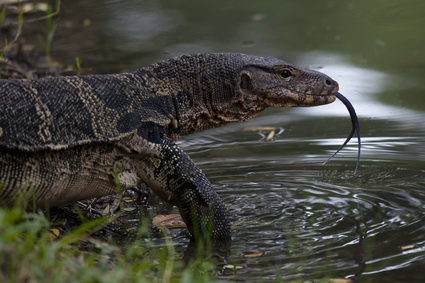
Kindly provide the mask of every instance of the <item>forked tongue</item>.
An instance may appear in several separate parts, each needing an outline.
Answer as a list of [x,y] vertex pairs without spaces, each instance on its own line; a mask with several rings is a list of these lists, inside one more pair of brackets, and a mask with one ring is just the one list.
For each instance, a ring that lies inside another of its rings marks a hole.
[[340,150],[344,148],[349,141],[350,141],[356,131],[358,142],[358,149],[357,160],[355,169],[354,174],[356,174],[359,167],[360,158],[361,150],[361,145],[360,130],[358,118],[357,116],[354,108],[347,98],[345,97],[340,93],[336,93],[335,95],[346,107],[349,112],[351,118],[352,126],[351,130],[347,138],[343,144],[340,147],[325,163],[326,163],[336,155]]

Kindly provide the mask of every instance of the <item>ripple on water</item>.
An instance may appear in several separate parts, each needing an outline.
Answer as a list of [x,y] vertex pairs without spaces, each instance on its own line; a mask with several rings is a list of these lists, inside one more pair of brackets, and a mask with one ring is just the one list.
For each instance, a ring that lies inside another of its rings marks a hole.
[[[246,141],[240,143],[230,142],[212,146],[207,142],[190,153],[207,174],[228,206],[233,218],[233,236],[232,253],[229,262],[244,265],[245,269],[238,272],[242,278],[246,274],[251,280],[280,277],[287,280],[297,278],[319,278],[327,276],[344,277],[373,278],[390,270],[395,270],[421,263],[425,256],[424,224],[425,184],[424,164],[411,149],[424,147],[420,137],[382,137],[364,139],[365,146],[359,174],[353,175],[356,153],[353,145],[327,164],[321,165],[340,141],[327,139],[313,140],[288,140],[269,143]],[[263,252],[262,256],[254,258],[244,258],[245,253]]]

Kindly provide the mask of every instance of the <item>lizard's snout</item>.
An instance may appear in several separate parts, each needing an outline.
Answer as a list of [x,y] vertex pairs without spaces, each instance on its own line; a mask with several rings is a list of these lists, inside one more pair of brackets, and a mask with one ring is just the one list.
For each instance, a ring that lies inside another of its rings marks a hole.
[[321,95],[331,95],[337,93],[339,89],[339,85],[336,81],[329,77],[325,77],[323,80],[323,91],[322,89]]
[[328,78],[324,80],[325,84],[326,85],[331,86],[336,82],[332,80],[333,79]]

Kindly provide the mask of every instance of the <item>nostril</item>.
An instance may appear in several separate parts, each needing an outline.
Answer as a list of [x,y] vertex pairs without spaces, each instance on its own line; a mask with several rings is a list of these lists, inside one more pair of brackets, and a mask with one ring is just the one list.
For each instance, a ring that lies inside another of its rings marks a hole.
[[326,79],[325,82],[326,85],[332,85],[332,80],[328,79]]

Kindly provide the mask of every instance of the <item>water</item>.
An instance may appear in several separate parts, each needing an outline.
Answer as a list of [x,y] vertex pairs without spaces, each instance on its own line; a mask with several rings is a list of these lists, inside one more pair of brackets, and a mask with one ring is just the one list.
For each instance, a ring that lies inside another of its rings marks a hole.
[[[423,229],[425,222],[423,211],[425,207],[425,179],[423,159],[419,150],[424,146],[423,138],[418,136],[402,137],[394,130],[394,136],[368,137],[363,138],[363,157],[358,175],[353,175],[355,164],[356,148],[355,144],[326,165],[321,165],[335,148],[344,141],[340,138],[317,138],[295,137],[299,129],[312,128],[311,121],[307,119],[292,123],[292,130],[287,130],[273,142],[262,142],[254,135],[246,136],[239,126],[229,127],[227,131],[218,132],[219,140],[213,136],[197,136],[182,143],[183,147],[204,170],[228,205],[233,215],[234,229],[231,261],[247,267],[240,273],[242,277],[262,279],[280,277],[287,279],[296,278],[322,278],[327,276],[360,278],[360,282],[405,275],[405,268],[417,267],[416,275],[420,277],[425,258]],[[314,126],[332,136],[337,133],[326,129],[324,118]],[[262,257],[244,259],[243,254],[263,252]],[[383,123],[376,123],[372,128],[381,128]],[[362,124],[368,122],[362,119]]]
[[[268,109],[260,117],[243,124],[235,124],[185,137],[179,143],[209,177],[232,214],[233,243],[229,262],[244,267],[236,272],[236,279],[252,281],[354,277],[360,282],[418,282],[424,280],[425,254],[425,86],[425,55],[424,51],[425,4],[422,0],[336,1],[312,1],[308,2],[280,1],[164,1],[75,1],[64,3],[53,46],[53,57],[70,64],[79,56],[86,71],[94,73],[127,71],[181,53],[231,51],[279,57],[295,64],[321,70],[337,80],[341,87],[340,91],[352,102],[359,116],[363,140],[361,165],[357,176],[353,175],[357,148],[354,141],[328,164],[322,165],[344,140],[351,127],[347,110],[339,101],[327,106],[298,109]],[[285,130],[272,141],[264,141],[258,133],[243,130],[250,126],[279,126]],[[177,230],[174,240],[177,245],[186,245],[186,234]],[[249,253],[262,253],[261,257],[244,257]],[[224,271],[223,277],[234,271]]]

